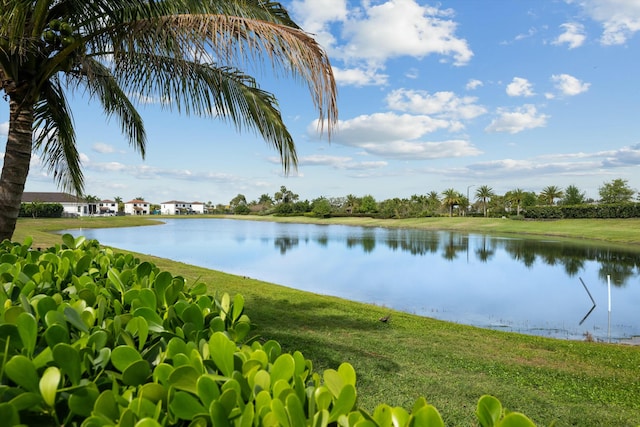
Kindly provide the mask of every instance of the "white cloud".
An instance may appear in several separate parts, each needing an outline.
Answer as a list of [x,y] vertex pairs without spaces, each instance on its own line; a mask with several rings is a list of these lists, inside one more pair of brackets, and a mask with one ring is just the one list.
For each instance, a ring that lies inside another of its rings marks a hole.
[[483,82],[477,79],[470,79],[467,83],[465,87],[468,90],[474,90],[479,87],[483,86]]
[[439,118],[456,119],[472,119],[486,113],[486,109],[483,106],[476,104],[478,98],[469,96],[463,97],[458,97],[453,92],[443,91],[431,94],[426,91],[402,89],[392,91],[387,97],[386,101],[390,109],[418,114],[434,115]]
[[97,162],[99,163],[92,163],[86,166],[94,171],[105,172],[125,172],[132,169],[131,167],[121,163],[117,162],[107,162],[103,163]]
[[513,97],[520,96],[529,97],[535,95],[532,89],[532,85],[527,79],[519,77],[514,77],[511,83],[507,85],[506,92],[508,95]]
[[454,65],[466,65],[473,55],[466,40],[456,37],[457,23],[449,19],[453,14],[451,10],[419,5],[415,0],[389,0],[383,3],[373,5],[365,1],[362,13],[352,13],[344,24],[344,36],[348,40],[342,51],[345,58],[353,59],[355,58],[382,64],[390,58],[402,56],[422,57],[435,54],[453,58]]
[[[359,148],[368,154],[392,158],[412,160],[470,156],[482,153],[467,141],[459,140],[432,142],[427,142],[420,140],[426,135],[441,130],[459,130],[460,126],[459,122],[435,118],[425,115],[398,114],[391,112],[368,115],[363,115],[338,123],[338,130],[332,135],[332,143]],[[309,124],[308,133],[313,136],[316,126],[316,122]]]
[[616,167],[635,166],[640,165],[640,143],[630,147],[623,147],[615,151],[606,153],[606,158],[603,162],[603,166],[608,167]]
[[[358,146],[363,141],[384,143],[396,140],[412,140],[420,138],[427,134],[443,129],[450,129],[451,121],[438,119],[425,115],[399,114],[388,112],[386,113],[377,113],[370,115],[363,115],[347,120],[339,122],[337,130],[332,137],[332,142],[348,145]],[[316,124],[312,123],[309,129],[310,134],[315,128]]]
[[558,45],[567,44],[569,49],[573,49],[579,47],[583,44],[586,39],[584,28],[582,24],[571,22],[567,22],[559,26],[565,31],[557,37],[551,44]]
[[357,144],[360,148],[364,149],[367,153],[390,158],[409,160],[421,160],[449,158],[475,156],[482,153],[467,141],[461,140],[455,140],[436,142],[408,141],[396,140],[398,141],[378,142],[366,142]]
[[[383,85],[387,83],[387,76],[381,73],[389,59],[406,56],[421,58],[431,55],[439,55],[443,61],[449,61],[458,66],[467,64],[473,55],[466,40],[456,36],[457,24],[452,18],[453,14],[452,10],[422,5],[415,0],[362,1],[360,5],[349,7],[347,0],[293,0],[291,8],[292,12],[304,30],[313,34],[318,41],[328,52],[334,63],[341,61],[345,63],[341,68],[335,67],[336,79],[340,84],[361,86],[372,85]],[[409,72],[409,78],[414,78],[415,73]]]
[[471,164],[462,170],[442,171],[443,174],[456,175],[464,174],[468,176],[483,178],[489,178],[493,177],[503,179],[507,177],[521,178],[547,175],[556,177],[561,175],[570,176],[586,176],[593,175],[594,171],[599,171],[604,174],[607,170],[640,165],[640,144],[636,144],[609,151],[570,153],[547,155],[526,159],[499,159]]
[[566,74],[560,74],[558,75],[552,75],[551,80],[555,83],[555,87],[564,95],[569,96],[574,96],[587,91],[590,87],[590,83],[584,83],[578,79],[570,75]]
[[368,70],[359,68],[341,69],[337,67],[333,67],[334,78],[339,85],[349,85],[358,87],[376,85],[385,85],[388,80],[388,75],[378,73],[375,69],[370,69]]
[[544,127],[549,116],[538,112],[535,105],[527,104],[512,111],[502,109],[498,109],[499,118],[493,120],[489,126],[485,130],[488,132],[507,132],[513,134],[529,129]]
[[535,28],[531,28],[526,32],[528,33],[524,33],[518,34],[515,38],[516,42],[517,41],[532,37],[533,36],[537,33],[537,29]]
[[92,145],[92,150],[96,152],[104,154],[111,153],[115,152],[115,151],[114,147],[108,144],[102,143],[96,143]]
[[579,0],[577,2],[592,19],[602,24],[603,30],[600,40],[603,45],[618,45],[623,44],[637,32],[640,31],[640,2],[637,0]]
[[347,18],[348,13],[347,4],[347,0],[300,0],[291,2],[291,12],[296,16],[296,20],[306,32],[312,33],[321,45],[330,52],[336,43],[336,39],[330,32],[329,27],[332,22],[344,22]]
[[9,126],[9,122],[3,122],[5,123],[0,123],[0,136],[4,137],[8,136]]
[[[373,161],[359,162],[355,161],[350,157],[345,157],[322,155],[316,155],[300,157],[297,165],[302,166],[329,166],[335,169],[350,170],[366,170],[383,168],[387,166],[389,162],[383,161]],[[280,158],[273,158],[274,163],[280,163]]]

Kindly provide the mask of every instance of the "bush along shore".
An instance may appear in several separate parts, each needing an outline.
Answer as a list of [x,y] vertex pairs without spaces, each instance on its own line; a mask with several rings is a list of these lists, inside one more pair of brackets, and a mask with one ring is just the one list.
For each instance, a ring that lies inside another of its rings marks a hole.
[[[191,283],[136,257],[101,247],[96,240],[87,241],[67,234],[62,237],[63,243],[45,250],[33,250],[29,238],[22,244],[5,241],[0,247],[0,273],[3,285],[0,296],[0,414],[3,426],[129,426],[133,427],[184,426],[444,426],[442,418],[436,408],[420,397],[409,410],[380,403],[371,413],[357,406],[356,371],[350,364],[344,363],[320,373],[313,370],[313,364],[298,351],[285,352],[275,340],[261,341],[253,337],[251,321],[244,313],[244,298],[240,295],[209,295],[207,284],[198,281]],[[480,426],[533,426],[533,422],[521,413],[507,411],[495,397],[484,395],[478,399],[475,415]]]

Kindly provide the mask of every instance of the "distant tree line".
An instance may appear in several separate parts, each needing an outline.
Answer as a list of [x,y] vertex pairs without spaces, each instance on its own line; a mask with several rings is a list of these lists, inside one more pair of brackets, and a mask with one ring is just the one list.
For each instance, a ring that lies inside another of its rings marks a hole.
[[355,216],[365,216],[381,218],[402,218],[448,216],[471,216],[529,218],[536,219],[640,217],[640,204],[633,201],[638,192],[629,187],[627,180],[617,179],[604,183],[599,189],[600,200],[588,199],[585,193],[573,184],[563,189],[553,185],[545,187],[538,193],[516,188],[501,195],[494,192],[490,186],[485,185],[479,186],[469,195],[469,186],[464,194],[451,187],[441,192],[431,191],[425,194],[415,194],[408,198],[395,198],[378,201],[370,194],[360,197],[350,194],[343,197],[319,197],[310,201],[300,199],[299,195],[283,186],[273,195],[263,194],[256,200],[248,202],[244,194],[238,194],[226,205],[209,206],[209,212],[216,214],[301,215],[320,217]]

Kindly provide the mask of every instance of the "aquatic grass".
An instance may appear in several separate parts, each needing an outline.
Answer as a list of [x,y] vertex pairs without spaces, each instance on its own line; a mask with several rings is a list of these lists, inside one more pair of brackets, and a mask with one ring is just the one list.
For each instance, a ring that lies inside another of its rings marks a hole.
[[[474,409],[478,398],[485,393],[494,394],[508,409],[525,413],[540,425],[548,425],[555,421],[558,426],[638,425],[640,421],[640,348],[613,344],[560,340],[476,328],[393,311],[389,309],[306,292],[145,255],[140,257],[150,260],[160,268],[182,276],[190,283],[200,281],[207,283],[212,294],[241,293],[245,298],[246,310],[255,327],[253,331],[261,340],[276,339],[286,351],[299,350],[314,363],[314,369],[336,368],[342,362],[352,363],[358,375],[358,398],[361,405],[370,409],[382,402],[407,407],[420,395],[439,408],[446,425],[475,425]],[[448,228],[475,225],[476,229],[453,228],[462,231],[494,231],[504,233],[516,233],[515,228],[529,226],[528,233],[552,232],[561,234],[560,221],[540,224],[532,222],[472,218],[450,221],[438,218],[409,221],[405,224],[392,220],[392,226]],[[114,217],[105,219],[89,218],[78,220],[20,220],[17,236],[35,235],[37,244],[46,245],[45,236],[55,243],[61,241],[59,236],[48,234],[47,230],[82,226],[137,225],[139,219]],[[624,227],[628,243],[640,243],[640,220],[615,221],[573,220],[566,223],[564,236],[575,237],[603,228],[611,230],[612,240],[601,229],[598,239],[614,241]],[[390,322],[382,323],[379,318],[390,314]],[[375,221],[367,221],[367,225],[382,226]]]

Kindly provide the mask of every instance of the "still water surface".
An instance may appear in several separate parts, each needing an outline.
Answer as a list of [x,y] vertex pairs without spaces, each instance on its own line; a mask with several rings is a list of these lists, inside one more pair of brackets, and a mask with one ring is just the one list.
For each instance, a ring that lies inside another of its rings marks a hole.
[[[559,338],[582,339],[587,332],[597,339],[616,341],[640,335],[640,252],[603,247],[583,246],[557,239],[537,240],[442,231],[372,228],[332,225],[289,224],[221,219],[167,219],[165,225],[116,229],[92,229],[72,230],[72,234],[95,238],[103,244],[271,282],[302,290],[378,305],[420,315],[477,326]],[[611,279],[611,312],[609,312],[608,274]],[[589,293],[597,306],[589,313],[593,306]]]

